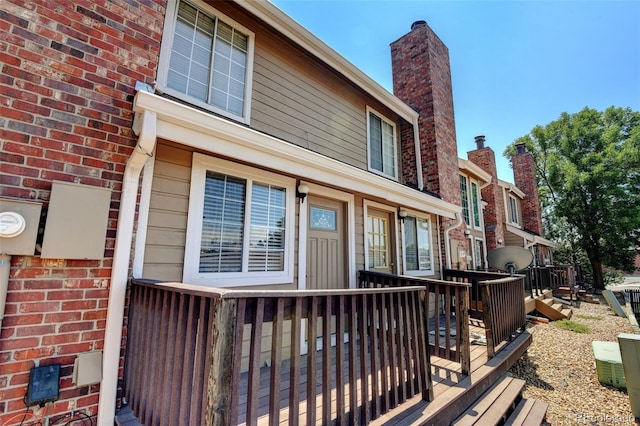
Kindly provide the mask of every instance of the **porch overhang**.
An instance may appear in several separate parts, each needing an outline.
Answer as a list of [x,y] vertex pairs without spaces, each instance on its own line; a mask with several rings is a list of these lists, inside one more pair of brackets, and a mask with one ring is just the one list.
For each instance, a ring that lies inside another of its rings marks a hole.
[[157,118],[157,137],[173,141],[199,150],[258,165],[268,165],[268,168],[285,174],[319,182],[352,192],[371,195],[408,208],[453,219],[456,213],[461,211],[461,207],[361,169],[349,165],[244,126],[157,95],[139,90],[134,99],[133,110],[137,115],[146,112],[153,112]]
[[523,239],[523,247],[528,247],[536,245],[540,245],[556,249],[560,247],[560,245],[554,242],[543,237],[532,234],[529,233],[512,225],[506,224],[506,231],[518,237]]

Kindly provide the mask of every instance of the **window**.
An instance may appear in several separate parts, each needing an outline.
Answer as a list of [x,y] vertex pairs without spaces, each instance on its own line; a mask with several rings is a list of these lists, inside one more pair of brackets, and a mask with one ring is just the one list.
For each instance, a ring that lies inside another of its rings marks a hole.
[[187,1],[169,1],[159,69],[159,79],[158,84],[162,90],[169,94],[218,113],[244,122],[248,122],[252,58],[252,33],[205,5],[198,8]]
[[472,198],[473,218],[475,228],[480,228],[480,207],[478,191],[478,185],[474,182],[471,183]]
[[404,241],[404,251],[405,273],[409,275],[418,275],[433,274],[433,264],[431,244],[430,221],[425,219],[410,216],[405,218],[403,223]]
[[388,268],[389,264],[388,226],[387,219],[383,217],[372,215],[368,215],[368,268]]
[[460,188],[461,194],[462,214],[466,224],[470,226],[470,214],[469,207],[468,192],[467,177],[460,175]]
[[509,205],[509,219],[511,223],[515,224],[519,224],[518,206],[516,198],[510,195],[508,195]]
[[190,283],[217,286],[247,285],[285,283],[292,281],[292,258],[291,240],[293,221],[292,213],[294,180],[225,161],[194,153],[185,254],[184,281]]
[[397,171],[395,125],[390,122],[382,118],[372,110],[367,109],[369,166],[370,170],[391,178],[397,179]]

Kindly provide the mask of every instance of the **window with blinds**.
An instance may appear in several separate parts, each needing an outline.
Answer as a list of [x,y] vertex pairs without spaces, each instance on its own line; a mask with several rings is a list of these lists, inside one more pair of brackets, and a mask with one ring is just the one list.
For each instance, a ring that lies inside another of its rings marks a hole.
[[422,274],[433,273],[433,268],[430,231],[430,225],[429,220],[409,216],[404,219],[403,227],[404,233],[404,249],[405,273],[410,274],[414,274],[418,273]]
[[222,287],[227,286],[291,283],[293,278],[293,240],[295,179],[200,154],[194,154],[192,172],[183,279],[189,283]]
[[[208,171],[205,184],[204,205],[199,271],[205,273],[235,272],[280,271],[284,270],[285,202],[286,189]],[[245,215],[249,210],[248,233],[245,239]]]
[[251,37],[230,20],[222,17],[208,6],[197,7],[187,1],[178,1],[175,13],[171,34],[165,33],[165,38],[171,38],[170,47],[167,60],[163,61],[161,56],[160,70],[166,69],[166,82],[160,82],[165,84],[167,93],[178,96],[186,96],[185,100],[235,118],[246,118],[248,96],[247,91],[249,75]]
[[382,118],[374,112],[369,111],[367,120],[368,124],[369,167],[369,168],[379,173],[397,179],[397,166],[395,132],[395,126],[390,122]]

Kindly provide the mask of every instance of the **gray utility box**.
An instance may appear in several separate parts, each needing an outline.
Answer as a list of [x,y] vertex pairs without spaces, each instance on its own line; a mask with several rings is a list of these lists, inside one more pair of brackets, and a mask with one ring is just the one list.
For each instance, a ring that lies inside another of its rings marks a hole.
[[618,335],[618,341],[620,349],[625,377],[626,385],[632,411],[635,418],[640,418],[640,335],[636,334],[622,333]]

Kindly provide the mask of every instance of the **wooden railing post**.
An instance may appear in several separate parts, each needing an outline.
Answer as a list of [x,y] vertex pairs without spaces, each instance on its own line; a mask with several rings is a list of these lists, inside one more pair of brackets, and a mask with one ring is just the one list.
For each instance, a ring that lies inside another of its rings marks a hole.
[[459,330],[460,347],[459,352],[461,368],[461,373],[464,375],[469,375],[471,371],[471,361],[470,357],[471,347],[470,340],[469,317],[468,311],[469,309],[469,287],[461,287],[456,300],[457,305],[456,310],[456,314],[460,313],[460,317],[457,322],[457,326]]
[[206,418],[206,426],[222,426],[238,423],[232,419],[237,416],[237,409],[234,405],[232,399],[235,376],[234,372],[235,362],[235,333],[237,325],[237,300],[220,298],[215,301],[215,317],[212,332],[212,347],[211,366],[209,378]]
[[491,290],[490,285],[485,284],[480,286],[480,290],[482,302],[483,320],[485,327],[487,347],[487,356],[492,359],[495,355],[494,328],[493,319],[493,307],[491,297]]

